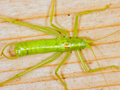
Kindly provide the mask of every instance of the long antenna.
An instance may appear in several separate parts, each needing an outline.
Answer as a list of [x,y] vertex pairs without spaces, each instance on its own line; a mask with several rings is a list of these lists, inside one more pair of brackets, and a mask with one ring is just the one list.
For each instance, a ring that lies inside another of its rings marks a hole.
[[[94,52],[91,46],[90,48],[96,60],[99,67],[100,69],[100,65]],[[110,90],[111,90],[106,79],[104,74],[102,70],[101,71],[101,72],[106,83],[109,89]]]
[[[117,30],[117,31],[110,34],[101,38],[93,40],[91,40],[92,42],[100,40],[110,36],[120,31],[120,30]],[[99,67],[100,69],[100,65],[94,52],[91,46],[90,48],[96,60]],[[107,85],[109,89],[110,90],[111,90],[106,79],[104,74],[102,70],[101,71],[101,72]]]
[[120,31],[120,30],[117,30],[117,31],[110,34],[101,38],[93,40],[91,40],[92,42],[100,40],[110,36]]

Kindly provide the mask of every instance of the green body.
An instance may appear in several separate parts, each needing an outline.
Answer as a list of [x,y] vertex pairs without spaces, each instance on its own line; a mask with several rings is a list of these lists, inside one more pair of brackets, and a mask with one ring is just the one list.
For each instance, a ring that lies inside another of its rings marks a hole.
[[71,37],[73,38],[69,38],[55,39],[50,39],[40,40],[28,41],[17,43],[15,43],[15,50],[14,48],[15,53],[19,56],[18,57],[31,54],[45,53],[52,52],[58,52],[71,51],[81,49],[87,48],[85,47],[89,46],[88,44],[88,40],[84,41],[86,39],[82,38],[77,38]]
[[[63,85],[65,89],[66,90],[68,90],[67,86],[63,81],[61,77],[57,73],[59,69],[64,63],[70,54],[70,51],[75,50],[83,67],[86,72],[93,72],[106,69],[109,68],[117,68],[118,70],[118,66],[113,65],[105,67],[100,67],[99,63],[98,63],[97,58],[96,60],[98,64],[99,66],[99,68],[89,70],[85,63],[79,50],[82,49],[86,48],[90,48],[92,51],[95,57],[96,58],[96,57],[93,51],[91,46],[88,44],[97,40],[90,40],[89,40],[84,37],[82,37],[78,38],[77,35],[78,17],[81,15],[97,12],[107,10],[105,9],[109,8],[108,4],[105,8],[97,10],[82,12],[77,14],[75,18],[74,33],[73,37],[71,39],[69,36],[68,32],[56,26],[52,23],[53,17],[54,8],[55,4],[55,0],[53,0],[52,8],[51,9],[50,24],[54,29],[46,27],[32,25],[17,21],[8,19],[0,16],[0,19],[2,19],[9,22],[20,25],[24,26],[38,30],[47,34],[53,35],[57,37],[57,39],[50,39],[42,40],[28,41],[17,43],[11,43],[5,46],[0,54],[9,59],[15,59],[21,56],[32,54],[45,53],[52,52],[56,52],[56,53],[49,57],[44,60],[36,65],[20,73],[19,73],[13,77],[1,83],[0,82],[0,86],[1,86],[10,81],[16,78],[18,78],[23,75],[35,69],[51,62],[55,60],[65,51],[67,52],[67,53],[56,69],[55,72],[55,74],[56,76]],[[4,51],[7,46],[11,45],[11,44],[15,45],[15,49],[14,50],[17,55],[15,56],[17,57],[9,57],[4,54]],[[109,87],[105,77],[102,71],[101,71],[104,78],[106,82],[109,89],[110,90],[110,87]],[[105,38],[104,36],[103,38],[97,39],[98,40]],[[108,36],[115,34],[113,33],[109,35]],[[120,31],[119,29],[117,32]],[[57,30],[54,30],[55,29]]]

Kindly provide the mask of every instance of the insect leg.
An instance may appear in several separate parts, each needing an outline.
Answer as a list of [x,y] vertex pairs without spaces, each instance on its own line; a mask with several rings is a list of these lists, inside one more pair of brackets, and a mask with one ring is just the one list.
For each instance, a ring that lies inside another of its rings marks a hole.
[[58,32],[51,28],[47,27],[38,26],[25,23],[14,20],[11,20],[0,16],[0,19],[4,20],[8,22],[12,22],[11,23],[20,25],[28,27],[34,29],[38,30],[47,34],[53,35],[58,37],[59,38],[63,36]]
[[57,68],[56,67],[55,74],[61,83],[64,85],[65,89],[65,90],[69,90],[68,89],[66,85],[58,74],[59,73],[57,73],[59,69],[63,64],[66,60],[70,54],[70,52],[67,52],[66,56],[65,56]]
[[109,68],[112,68],[113,67],[117,69],[120,67],[113,65],[101,68],[96,56],[91,46],[89,47],[93,53],[93,55],[94,55],[96,60],[99,67],[100,68],[90,70],[87,72],[90,72],[101,71],[101,72],[106,83],[109,89],[110,90],[111,90],[109,85],[108,84],[108,83],[102,70]]
[[115,65],[113,65],[105,67],[100,67],[100,65],[98,62],[98,61],[94,52],[91,46],[90,48],[93,53],[93,55],[94,55],[97,62],[99,66],[99,68],[94,69],[90,70],[89,71],[89,72],[93,72],[102,70],[110,68],[114,68],[119,69],[119,67]]
[[87,11],[83,12],[77,14],[75,18],[74,31],[74,37],[77,37],[77,33],[78,23],[78,17],[81,15],[83,15],[96,12],[103,11],[107,9],[108,7],[109,9],[109,5],[108,4],[105,8],[96,10],[91,11]]
[[65,37],[69,37],[69,36],[68,32],[56,26],[52,23],[53,19],[53,15],[54,11],[55,3],[56,0],[53,0],[53,2],[51,10],[50,21],[50,25],[56,29],[58,31],[65,35]]
[[107,69],[110,68],[114,68],[118,69],[118,66],[113,65],[105,67],[98,68],[94,69],[88,70],[87,66],[86,66],[81,54],[79,50],[77,50],[77,53],[83,67],[86,72],[94,72]]
[[18,78],[27,73],[37,68],[49,63],[53,61],[59,57],[63,52],[58,52],[54,54],[41,62],[34,66],[30,68],[29,69],[22,72],[7,80],[1,83],[0,82],[0,86],[1,86],[10,81],[14,79]]

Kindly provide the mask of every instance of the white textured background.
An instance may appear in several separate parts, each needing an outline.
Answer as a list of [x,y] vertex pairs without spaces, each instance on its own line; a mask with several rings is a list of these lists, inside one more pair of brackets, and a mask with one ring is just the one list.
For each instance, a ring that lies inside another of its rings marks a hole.
[[[57,0],[55,9],[56,15],[54,18],[54,24],[58,26],[63,29],[67,30],[71,35],[73,34],[74,20],[76,14],[80,12],[104,8],[106,5],[111,4],[110,8],[105,11],[84,15],[79,19],[79,36],[83,36],[92,39],[96,39],[107,35],[120,29],[120,0]],[[52,2],[52,0],[0,0],[0,16],[7,17],[7,18],[20,20],[24,22],[40,26],[50,26],[49,19],[50,10]],[[64,90],[64,88],[60,82],[57,79],[54,73],[54,71],[65,55],[65,52],[62,56],[55,61],[51,63],[26,74],[20,78],[14,80],[8,83],[1,87],[0,86],[0,90]],[[84,71],[75,52],[73,51],[70,56],[67,60],[65,64],[63,65],[59,71],[59,73],[64,79],[67,85],[70,90],[109,90],[101,73],[101,72],[88,73],[84,72]],[[51,35],[47,35],[39,31],[22,26],[13,24],[0,20],[0,52],[2,51],[3,47],[9,43],[30,40],[42,39],[53,38],[57,38]],[[94,51],[101,66],[101,67],[105,66],[114,65],[120,66],[120,32],[119,32],[105,39],[100,40],[95,42],[93,46],[92,46]],[[0,83],[12,77],[16,74],[29,68],[45,59],[47,57],[52,55],[54,53],[49,53],[43,54],[32,55],[21,57],[15,60],[9,60],[0,55]],[[120,69],[116,70],[117,69],[108,69],[103,71],[105,76],[111,89],[112,90],[120,90]],[[85,61],[89,68],[97,68],[98,66],[92,53],[89,49],[84,49],[86,50],[82,50],[82,54]],[[10,52],[6,51],[5,53],[7,54]],[[70,14],[70,16],[67,15]]]

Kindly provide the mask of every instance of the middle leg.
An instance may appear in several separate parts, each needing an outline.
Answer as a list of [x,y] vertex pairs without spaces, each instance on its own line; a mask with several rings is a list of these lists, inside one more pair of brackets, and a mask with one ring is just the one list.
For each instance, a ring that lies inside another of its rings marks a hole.
[[68,32],[56,26],[52,23],[53,19],[53,15],[54,11],[55,3],[56,0],[53,0],[53,2],[51,10],[50,21],[50,25],[54,28],[61,33],[65,35],[65,37],[69,37],[69,36]]
[[58,74],[59,73],[57,73],[59,69],[63,64],[66,60],[70,54],[70,52],[67,52],[66,56],[65,56],[57,68],[56,67],[55,74],[61,83],[64,85],[65,89],[65,90],[69,90],[68,89],[66,85]]

